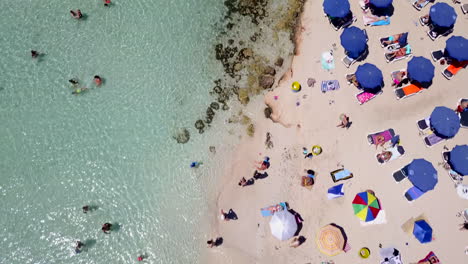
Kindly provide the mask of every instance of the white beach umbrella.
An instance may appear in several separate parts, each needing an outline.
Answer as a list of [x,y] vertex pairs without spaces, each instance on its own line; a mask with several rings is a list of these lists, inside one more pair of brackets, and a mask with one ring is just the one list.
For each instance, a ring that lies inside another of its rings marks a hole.
[[271,231],[273,236],[274,236],[280,240],[285,240],[289,239],[294,236],[297,230],[297,223],[294,215],[287,211],[288,210],[284,210],[282,211],[276,212],[273,216],[269,224],[270,224]]

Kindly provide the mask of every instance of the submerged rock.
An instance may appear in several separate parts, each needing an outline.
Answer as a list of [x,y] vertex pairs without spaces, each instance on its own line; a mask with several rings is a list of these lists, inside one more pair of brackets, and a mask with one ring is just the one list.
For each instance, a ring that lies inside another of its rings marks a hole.
[[264,89],[268,89],[272,87],[275,81],[275,78],[273,76],[269,75],[261,75],[259,78],[259,86]]
[[182,128],[177,131],[176,132],[173,136],[173,137],[177,142],[183,144],[188,142],[190,138],[190,134],[188,130],[184,128]]
[[195,123],[195,128],[199,130],[203,130],[205,126],[205,125],[203,121],[199,119],[199,121],[198,119]]
[[241,104],[245,105],[248,104],[249,100],[250,100],[249,97],[248,90],[244,88],[242,88],[238,90],[238,99],[241,103]]
[[266,74],[274,76],[276,74],[276,70],[272,67],[271,66],[267,66],[264,70],[263,73]]
[[275,66],[282,67],[283,63],[284,63],[284,59],[280,57],[275,61]]
[[271,107],[267,105],[267,106],[264,110],[265,117],[267,118],[271,118],[272,113],[272,109]]
[[211,146],[210,145],[209,150],[211,153],[216,154],[216,150],[215,146]]
[[219,103],[215,102],[212,102],[210,105],[211,108],[215,110],[219,110],[220,106]]

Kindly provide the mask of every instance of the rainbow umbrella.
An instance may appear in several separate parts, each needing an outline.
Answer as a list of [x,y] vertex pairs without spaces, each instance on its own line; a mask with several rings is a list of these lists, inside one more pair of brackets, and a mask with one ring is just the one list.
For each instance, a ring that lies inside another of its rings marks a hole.
[[356,195],[352,203],[355,215],[363,221],[367,222],[375,220],[375,219],[380,211],[381,210],[379,202],[377,198],[372,194],[368,192],[361,192]]
[[337,255],[342,252],[347,242],[347,238],[343,228],[335,224],[329,224],[329,225],[322,227],[318,233],[316,242],[318,247],[321,252],[329,256],[333,256]]

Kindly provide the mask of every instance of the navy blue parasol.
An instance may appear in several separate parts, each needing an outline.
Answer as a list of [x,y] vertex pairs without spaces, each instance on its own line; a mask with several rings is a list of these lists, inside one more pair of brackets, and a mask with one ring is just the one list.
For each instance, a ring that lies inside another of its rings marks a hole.
[[446,42],[446,46],[445,50],[448,56],[456,60],[460,61],[464,61],[468,60],[468,39],[465,38],[460,36],[451,36]]
[[465,176],[468,175],[468,145],[456,145],[458,146],[454,147],[450,153],[449,163],[450,163],[452,169],[461,175]]
[[435,26],[444,27],[451,27],[455,24],[457,17],[457,15],[453,7],[452,7],[446,3],[441,2],[434,4],[430,9],[430,19]]
[[408,178],[414,186],[423,192],[426,192],[434,189],[435,186],[438,182],[438,178],[436,169],[434,168],[432,164],[424,159],[414,159],[407,167]]
[[356,74],[356,79],[360,86],[364,89],[376,89],[381,88],[383,81],[383,76],[381,70],[377,68],[374,64],[365,63],[365,64],[359,66],[356,71],[355,76]]
[[341,44],[346,51],[348,56],[354,59],[358,58],[367,48],[367,37],[363,30],[353,26],[344,29],[340,37]]
[[378,8],[386,8],[390,6],[391,5],[392,5],[393,0],[370,0],[370,2],[369,3],[374,6]]
[[350,5],[348,1],[349,0],[324,0],[323,4],[324,12],[328,15],[332,17],[341,18],[346,17],[350,12]]
[[434,72],[435,68],[433,64],[432,64],[430,60],[420,56],[416,56],[418,57],[413,57],[408,63],[407,67],[408,77],[413,81],[423,84],[431,83],[434,76]]
[[458,115],[453,110],[442,106],[440,106],[435,108],[431,114],[430,119],[430,123],[432,127],[439,136],[446,138],[450,138],[455,136],[458,132],[460,128],[460,119]]

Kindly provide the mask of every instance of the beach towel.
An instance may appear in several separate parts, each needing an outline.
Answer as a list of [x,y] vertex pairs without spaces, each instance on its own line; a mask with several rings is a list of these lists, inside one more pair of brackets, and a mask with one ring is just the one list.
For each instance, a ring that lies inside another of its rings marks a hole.
[[325,80],[327,81],[322,81],[321,86],[321,91],[324,93],[328,92],[326,91],[338,90],[340,87],[338,80]]
[[[399,158],[400,157],[405,153],[404,148],[401,146],[393,146],[395,147],[390,147],[385,149],[384,151],[390,151],[392,154],[390,158],[387,162],[392,161]],[[378,157],[379,154],[377,154],[376,157],[379,163],[387,163],[382,160],[379,160]]]
[[468,185],[458,184],[456,190],[457,188],[457,193],[459,196],[460,197],[464,199],[468,199]]
[[322,68],[326,70],[330,70],[335,68],[334,60],[333,55],[329,52],[324,52],[323,54],[322,52],[321,60]]
[[339,169],[330,173],[334,182],[340,181],[341,180],[345,180],[353,177],[353,173],[346,169]]
[[431,251],[425,258],[418,261],[418,263],[423,263],[428,261],[432,264],[437,264],[441,263],[440,261],[435,254]]
[[[261,209],[261,214],[263,217],[272,216],[274,213],[272,209],[273,207],[274,209],[277,205],[273,205],[273,206],[266,207]],[[280,210],[286,210],[287,208],[287,206],[285,202],[280,202],[278,205],[279,205],[283,208]]]
[[369,142],[369,144],[375,144],[376,141],[378,136],[383,136],[384,138],[384,142],[387,142],[391,140],[395,135],[395,133],[393,129],[390,129],[380,132],[368,135],[367,137]]
[[440,137],[433,133],[424,138],[424,143],[425,141],[426,146],[430,147],[439,143],[443,141],[444,139]]
[[358,94],[357,93],[356,97],[359,103],[362,104],[363,104],[369,101],[374,98],[375,98],[376,94],[367,92],[362,92]]
[[344,196],[344,186],[343,184],[339,184],[339,185],[334,186],[328,189],[328,193],[327,196],[329,200]]
[[406,197],[408,201],[412,201],[417,199],[425,193],[423,192],[416,187],[414,185],[412,188],[408,189],[406,193],[405,192],[405,197]]
[[368,15],[364,14],[363,17],[364,25],[379,26],[385,25],[389,25],[390,23],[390,18],[388,17],[384,20],[374,21],[375,17],[376,18],[378,17],[373,15]]

